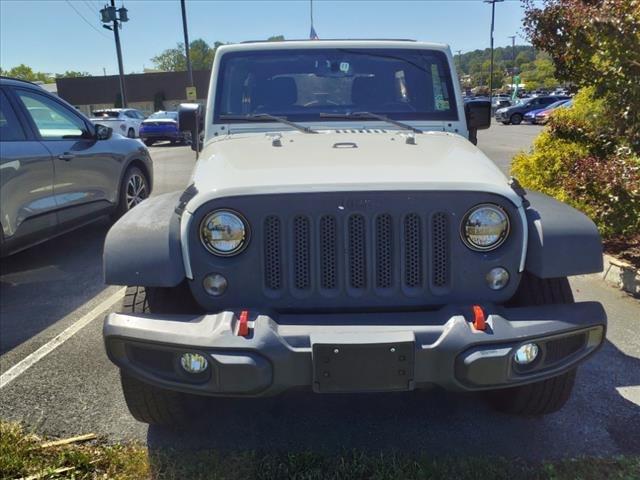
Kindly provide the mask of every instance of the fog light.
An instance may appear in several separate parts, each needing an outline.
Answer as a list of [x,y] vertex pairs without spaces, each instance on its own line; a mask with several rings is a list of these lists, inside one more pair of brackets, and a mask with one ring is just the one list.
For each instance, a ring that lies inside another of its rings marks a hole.
[[227,279],[223,275],[215,273],[206,275],[203,281],[203,286],[206,292],[210,295],[215,296],[219,296],[223,294],[226,290],[228,285]]
[[486,278],[487,283],[490,289],[495,290],[499,290],[505,287],[508,283],[510,277],[508,272],[505,268],[501,267],[497,267],[492,269],[487,273]]
[[539,352],[539,347],[534,343],[528,343],[521,346],[516,350],[514,358],[515,362],[520,365],[528,365],[535,361],[538,356]]
[[191,374],[196,374],[204,372],[208,368],[208,363],[205,357],[199,354],[195,353],[184,353],[181,357],[181,365],[183,369],[187,372]]

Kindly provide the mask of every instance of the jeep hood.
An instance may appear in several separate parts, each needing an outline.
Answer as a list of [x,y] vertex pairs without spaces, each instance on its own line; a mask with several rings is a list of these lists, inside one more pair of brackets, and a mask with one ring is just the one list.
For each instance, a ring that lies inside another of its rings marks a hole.
[[300,132],[287,132],[280,134],[249,133],[232,135],[208,142],[194,171],[192,181],[199,194],[188,204],[187,209],[192,212],[201,204],[212,199],[227,196],[281,193],[340,191],[389,190],[457,190],[486,191],[507,197],[520,207],[520,199],[509,186],[507,178],[480,150],[460,135],[442,132],[428,132],[412,135],[396,131],[364,130],[343,130],[308,134]]

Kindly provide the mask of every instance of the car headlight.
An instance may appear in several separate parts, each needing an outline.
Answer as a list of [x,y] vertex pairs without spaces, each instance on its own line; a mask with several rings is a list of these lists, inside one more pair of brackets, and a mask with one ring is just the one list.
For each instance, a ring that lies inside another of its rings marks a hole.
[[247,245],[249,236],[248,223],[238,214],[228,210],[217,210],[207,215],[200,224],[200,238],[202,243],[208,251],[216,255],[223,256],[231,256],[240,253]]
[[461,227],[461,236],[463,241],[470,249],[480,251],[488,251],[498,248],[506,239],[509,233],[510,225],[508,216],[504,210],[497,205],[491,204],[482,204],[474,207],[464,216]]

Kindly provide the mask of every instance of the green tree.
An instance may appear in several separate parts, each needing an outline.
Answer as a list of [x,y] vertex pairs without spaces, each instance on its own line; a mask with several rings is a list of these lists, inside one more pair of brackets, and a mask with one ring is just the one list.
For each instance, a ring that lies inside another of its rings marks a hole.
[[10,77],[24,80],[29,81],[40,81],[45,83],[49,83],[53,82],[53,78],[49,74],[42,72],[36,72],[30,67],[24,64],[21,64],[8,70],[2,70],[2,75]]
[[640,152],[640,0],[543,0],[542,5],[532,0],[525,0],[525,31],[536,48],[546,51],[550,55],[559,79],[576,84],[581,87],[594,86],[596,97],[605,99],[618,137],[628,139],[635,153]]
[[[187,69],[184,43],[177,43],[176,48],[171,48],[164,51],[151,59],[157,69],[165,71],[184,71]],[[207,70],[211,68],[216,48],[222,43],[216,42],[211,48],[204,39],[197,39],[190,42],[190,57],[193,70]]]
[[67,78],[84,77],[88,77],[92,75],[87,72],[79,71],[68,70],[61,74],[56,74],[55,77],[58,78]]

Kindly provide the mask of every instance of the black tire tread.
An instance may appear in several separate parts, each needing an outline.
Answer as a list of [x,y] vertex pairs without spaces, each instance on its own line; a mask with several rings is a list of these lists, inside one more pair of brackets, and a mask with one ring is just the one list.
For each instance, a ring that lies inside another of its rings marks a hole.
[[177,427],[190,424],[193,420],[193,413],[197,412],[196,398],[179,392],[161,389],[145,383],[121,371],[121,382],[125,400],[130,412],[135,419],[144,423]]
[[[523,415],[542,415],[555,412],[562,408],[570,397],[575,382],[576,372],[575,368],[558,376],[545,380],[525,385],[491,391],[487,393],[489,401],[496,410],[507,413]],[[517,292],[511,300],[508,306],[524,306],[573,303],[574,299],[569,282],[566,277],[560,278],[542,279],[530,274],[524,273]]]
[[[121,370],[121,383],[126,403],[132,416],[139,421],[150,424],[163,425],[175,428],[188,425],[196,418],[196,413],[204,407],[205,398],[155,387],[137,379]],[[136,286],[127,287],[121,306],[124,313],[193,313],[196,304],[185,283],[175,288],[155,288]]]

